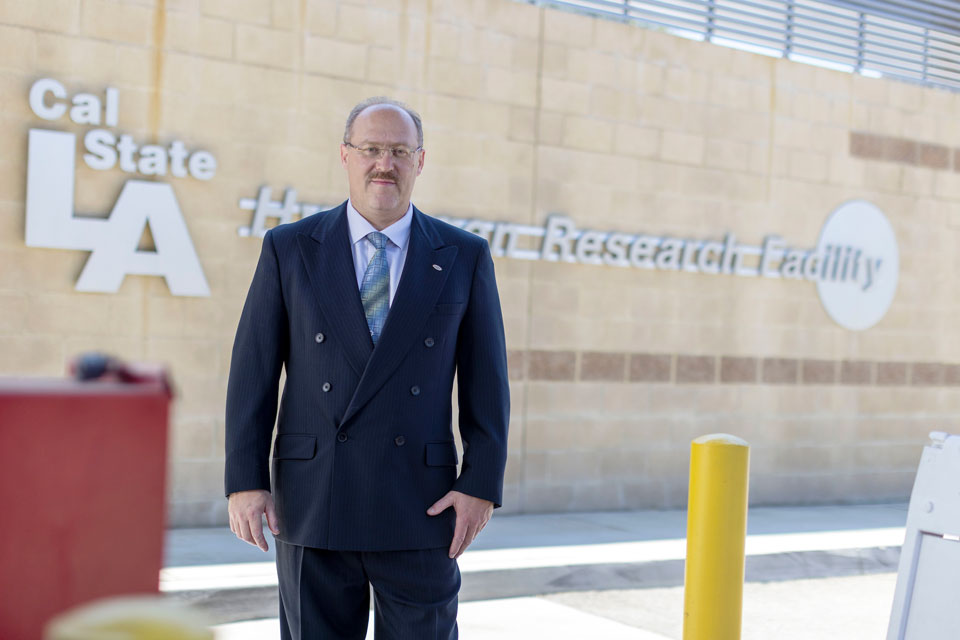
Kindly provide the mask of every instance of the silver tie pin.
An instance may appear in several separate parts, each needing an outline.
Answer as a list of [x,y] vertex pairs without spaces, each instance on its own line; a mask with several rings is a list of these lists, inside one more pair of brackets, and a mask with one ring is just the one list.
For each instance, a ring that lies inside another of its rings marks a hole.
[[432,266],[435,270],[440,271],[442,271],[442,267],[441,266],[437,264],[433,264]]

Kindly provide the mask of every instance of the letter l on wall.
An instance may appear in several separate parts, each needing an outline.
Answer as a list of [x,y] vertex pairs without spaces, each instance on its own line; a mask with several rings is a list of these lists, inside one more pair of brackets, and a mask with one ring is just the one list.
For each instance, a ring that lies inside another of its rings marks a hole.
[[107,220],[96,218],[76,218],[73,211],[74,199],[76,138],[74,134],[32,128],[29,132],[27,178],[25,240],[27,246],[47,248],[93,250],[97,245],[99,239],[107,235]]

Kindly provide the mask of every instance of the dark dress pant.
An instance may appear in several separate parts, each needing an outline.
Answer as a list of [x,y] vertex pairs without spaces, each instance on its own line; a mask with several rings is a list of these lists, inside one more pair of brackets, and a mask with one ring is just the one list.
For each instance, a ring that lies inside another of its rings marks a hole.
[[276,552],[280,598],[281,640],[364,640],[368,623],[371,586],[373,591],[375,640],[457,640],[456,621],[460,575],[456,560],[448,558],[448,548],[380,552],[334,551],[289,544],[276,540]]

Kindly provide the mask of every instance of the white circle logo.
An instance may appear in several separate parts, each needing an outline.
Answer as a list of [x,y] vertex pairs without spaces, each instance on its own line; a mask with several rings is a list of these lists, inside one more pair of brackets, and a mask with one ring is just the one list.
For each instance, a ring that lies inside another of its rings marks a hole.
[[853,330],[862,330],[873,326],[884,316],[891,304],[897,287],[899,271],[899,252],[893,229],[880,209],[866,201],[856,200],[845,203],[833,211],[822,228],[817,246],[819,276],[816,281],[819,296],[828,315],[841,326]]

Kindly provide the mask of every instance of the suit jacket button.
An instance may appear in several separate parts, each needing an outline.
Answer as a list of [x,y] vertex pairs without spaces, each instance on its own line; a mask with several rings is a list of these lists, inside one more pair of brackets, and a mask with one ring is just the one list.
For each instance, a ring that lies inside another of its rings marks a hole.
[[435,340],[431,337],[427,337],[424,341],[425,346],[429,348],[434,346],[435,342]]
[[342,432],[337,434],[337,441],[341,443],[342,443],[346,442],[348,438],[346,434]]
[[325,392],[329,392],[331,389],[331,384],[328,382],[324,382],[322,386],[322,391]]
[[416,386],[411,387],[410,392],[413,396],[417,396],[420,394],[420,390],[419,386],[414,385]]
[[399,447],[404,445],[405,443],[405,437],[401,435],[395,438],[395,445]]
[[318,332],[315,336],[315,339],[316,343],[321,343],[325,340],[325,336],[322,332]]

